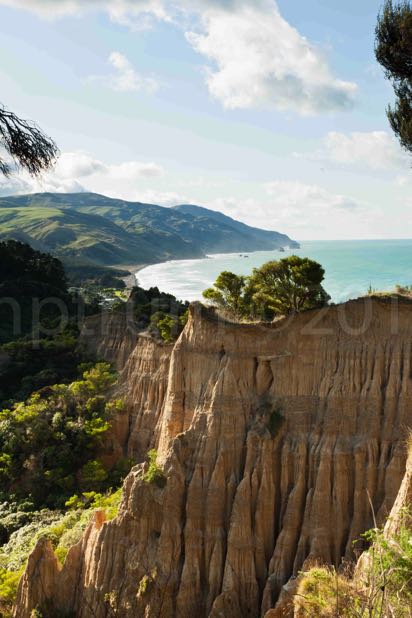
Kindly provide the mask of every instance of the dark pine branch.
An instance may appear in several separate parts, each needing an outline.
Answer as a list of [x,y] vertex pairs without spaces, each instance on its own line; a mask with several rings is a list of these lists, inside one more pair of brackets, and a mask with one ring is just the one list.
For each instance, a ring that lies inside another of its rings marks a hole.
[[[0,143],[16,164],[22,168],[27,170],[31,175],[35,176],[48,169],[53,165],[59,153],[57,146],[52,139],[45,135],[35,123],[20,118],[0,104]],[[8,177],[12,170],[8,162],[0,157],[0,173]]]

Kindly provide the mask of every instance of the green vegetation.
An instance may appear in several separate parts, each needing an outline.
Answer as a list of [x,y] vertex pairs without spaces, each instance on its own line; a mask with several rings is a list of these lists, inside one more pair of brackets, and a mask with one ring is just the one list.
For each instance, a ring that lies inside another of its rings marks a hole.
[[166,343],[171,343],[175,341],[182,331],[187,321],[188,314],[187,310],[183,315],[179,316],[163,313],[165,312],[157,312],[151,316],[150,327],[150,332],[157,334]]
[[248,314],[250,306],[250,295],[247,286],[247,278],[245,277],[236,275],[228,271],[223,271],[217,278],[212,288],[206,289],[203,293],[204,298],[223,309],[235,318],[239,319]]
[[161,292],[155,287],[145,290],[139,287],[134,287],[131,292],[127,305],[124,310],[132,313],[137,329],[142,330],[148,329],[151,334],[162,339],[166,343],[170,343],[176,340],[182,331],[187,320],[189,303],[178,301],[175,296],[170,294]]
[[53,337],[45,337],[35,341],[28,339],[20,339],[0,346],[0,355],[4,360],[2,369],[0,373],[0,408],[7,407],[15,402],[24,400],[33,392],[41,389],[52,384],[71,382],[80,376],[79,369],[93,359],[79,345],[77,327],[73,324],[67,327],[63,332],[57,334]]
[[66,272],[69,284],[71,286],[91,288],[113,288],[121,290],[125,289],[126,285],[123,279],[130,276],[130,271],[116,268],[87,264],[76,264],[76,260],[63,260],[64,267]]
[[11,240],[6,242],[0,242],[0,297],[2,301],[0,305],[0,344],[12,340],[19,336],[58,326],[62,319],[62,313],[67,319],[73,311],[72,302],[67,290],[67,279],[61,262],[50,255],[33,250],[29,245]]
[[17,591],[18,582],[24,570],[27,559],[39,539],[43,537],[50,539],[59,560],[63,563],[70,547],[79,541],[95,510],[105,510],[106,521],[116,517],[121,499],[121,489],[103,494],[92,492],[84,495],[85,499],[78,508],[71,508],[68,512],[44,510],[36,512],[26,512],[26,522],[21,524],[11,535],[7,543],[0,548],[0,615],[6,617],[11,615],[11,610]]
[[117,379],[107,363],[99,363],[83,373],[83,379],[67,385],[56,384],[34,394],[25,402],[17,403],[10,409],[0,411],[0,474],[3,500],[7,500],[8,494],[13,491],[19,500],[29,494],[36,508],[44,506],[54,508],[63,506],[66,500],[77,490],[103,489],[110,481],[109,475],[96,459],[102,438],[110,426],[110,417],[123,406],[121,400],[109,400],[109,389]]
[[337,616],[352,618],[381,618],[385,617],[412,618],[412,516],[407,510],[401,514],[401,523],[397,532],[386,536],[382,529],[372,529],[363,536],[371,545],[365,560],[362,576],[351,577],[344,572],[339,573],[333,569],[324,567],[316,567],[303,574],[295,598],[295,609],[299,616],[330,618]]
[[0,243],[0,357],[0,409],[27,398],[31,393],[52,384],[70,382],[79,377],[79,365],[92,361],[91,356],[84,351],[79,343],[79,330],[84,315],[96,313],[105,308],[112,308],[125,302],[124,291],[120,289],[94,287],[68,290],[67,279],[62,263],[50,255],[35,250],[26,244],[11,240]]
[[406,286],[397,285],[395,289],[395,292],[400,295],[408,296],[412,296],[412,285]]
[[14,238],[28,242],[34,247],[41,248],[78,267],[95,265],[106,266],[134,264],[145,264],[170,259],[201,257],[207,253],[226,251],[247,251],[279,248],[296,244],[286,236],[279,233],[253,228],[213,211],[193,206],[179,206],[175,208],[166,208],[154,205],[128,202],[90,193],[66,194],[40,194],[0,198],[0,238]]
[[220,274],[213,287],[205,290],[203,294],[205,298],[222,309],[229,315],[236,319],[257,319],[271,320],[278,316],[287,315],[291,313],[323,306],[328,303],[329,297],[322,286],[324,271],[320,264],[308,258],[301,258],[295,255],[276,261],[268,262],[255,269],[250,277],[239,276],[226,271]]
[[395,3],[391,0],[386,0],[377,21],[375,52],[378,62],[383,66],[386,76],[392,83],[396,99],[394,107],[388,106],[387,113],[390,124],[402,147],[409,152],[412,153],[412,20],[412,8],[410,2],[405,0]]
[[157,452],[155,449],[151,449],[147,454],[147,468],[143,478],[146,483],[155,484],[159,487],[162,488],[166,485],[166,477],[162,469],[157,463]]
[[144,597],[149,591],[155,582],[158,575],[156,567],[154,568],[151,573],[143,576],[139,583],[137,594],[137,597],[140,598]]

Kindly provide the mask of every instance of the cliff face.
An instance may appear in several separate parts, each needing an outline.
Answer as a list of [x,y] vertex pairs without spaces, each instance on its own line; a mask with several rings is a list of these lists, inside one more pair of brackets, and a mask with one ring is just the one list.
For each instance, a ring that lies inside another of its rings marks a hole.
[[219,322],[215,317],[192,306],[190,320],[175,347],[161,346],[141,336],[122,373],[128,396],[127,411],[119,422],[116,438],[123,448],[142,460],[146,450],[154,445],[167,480],[164,487],[145,481],[143,464],[136,466],[125,481],[122,506],[116,520],[92,523],[83,540],[70,551],[62,568],[51,559],[48,545],[36,547],[36,566],[44,552],[47,570],[29,567],[20,585],[16,616],[26,618],[35,605],[51,598],[55,608],[73,612],[77,617],[136,616],[234,618],[263,616],[274,606],[283,585],[311,558],[337,565],[345,558],[352,559],[352,541],[372,525],[368,493],[380,520],[393,506],[405,471],[405,434],[412,421],[411,341],[412,329],[412,304],[365,299],[323,311],[307,312],[275,326],[235,325]]
[[85,318],[81,334],[81,341],[86,348],[95,354],[97,358],[101,358],[115,364],[118,369],[122,369],[130,356],[138,340],[138,336],[130,318],[126,313],[120,312],[103,312],[103,313]]

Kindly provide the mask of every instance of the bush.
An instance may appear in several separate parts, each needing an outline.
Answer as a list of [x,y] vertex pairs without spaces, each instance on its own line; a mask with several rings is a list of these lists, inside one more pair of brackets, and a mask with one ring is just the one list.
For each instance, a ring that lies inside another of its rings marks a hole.
[[187,320],[189,303],[178,301],[175,296],[162,292],[156,287],[145,290],[136,286],[131,292],[127,305],[129,312],[131,307],[134,318],[137,328],[143,330],[148,328],[154,334],[162,338],[165,342],[169,343],[177,339]]
[[145,482],[150,483],[155,483],[158,487],[163,488],[166,483],[166,478],[163,471],[157,463],[157,452],[154,448],[148,452],[147,457],[147,468],[143,478]]
[[294,606],[297,617],[318,616],[322,618],[331,618],[337,616],[352,618],[381,618],[386,617],[411,618],[412,614],[412,517],[406,510],[402,515],[402,521],[398,532],[387,537],[382,529],[373,529],[363,535],[371,544],[364,562],[362,577],[351,578],[343,573],[338,573],[333,569],[316,567],[303,574],[295,597]]
[[188,314],[187,312],[179,317],[174,316],[163,312],[157,312],[151,317],[150,324],[150,331],[161,338],[164,342],[168,344],[176,341],[183,329],[186,323]]

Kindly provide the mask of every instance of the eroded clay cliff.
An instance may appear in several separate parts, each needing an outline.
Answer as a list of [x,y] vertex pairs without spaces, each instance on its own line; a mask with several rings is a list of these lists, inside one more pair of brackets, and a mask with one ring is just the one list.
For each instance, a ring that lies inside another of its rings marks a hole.
[[100,516],[89,528],[83,540],[69,552],[63,567],[53,560],[47,543],[38,546],[20,585],[16,616],[25,618],[38,603],[74,613],[79,618],[115,616],[240,618],[264,616],[275,604],[283,585],[311,558],[338,566],[343,558],[353,559],[353,541],[372,524],[368,493],[379,519],[385,517],[394,503],[405,471],[405,434],[412,421],[411,338],[412,334],[412,307],[411,303],[367,298],[322,311],[311,311],[275,325],[237,325],[222,322],[198,306],[192,307],[189,322],[175,347],[159,345],[146,337],[139,337],[122,372],[128,404],[115,432],[118,446],[142,460],[147,449],[155,446],[167,480],[163,487],[144,480],[144,463],[135,467],[125,481],[122,504],[117,518],[105,523]]

